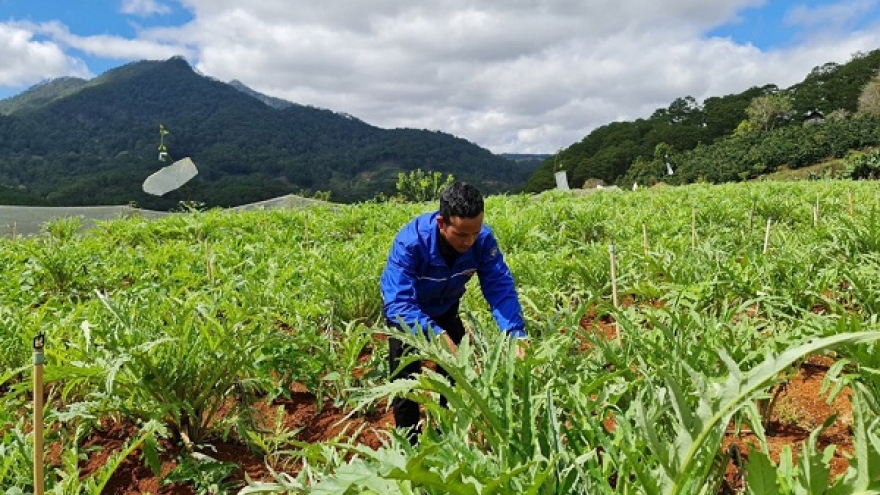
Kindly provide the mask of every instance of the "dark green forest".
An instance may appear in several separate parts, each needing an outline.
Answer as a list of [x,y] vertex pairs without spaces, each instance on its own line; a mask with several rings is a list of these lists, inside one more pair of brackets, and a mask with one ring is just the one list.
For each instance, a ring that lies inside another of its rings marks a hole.
[[[435,131],[411,129],[382,129],[345,114],[298,104],[272,106],[235,86],[196,74],[184,59],[176,57],[166,61],[142,61],[119,67],[91,81],[67,78],[37,86],[13,98],[0,102],[0,204],[67,206],[135,203],[145,208],[164,209],[176,207],[180,201],[198,201],[210,206],[234,206],[292,193],[310,195],[329,192],[332,201],[354,202],[394,193],[398,173],[418,169],[442,172],[476,184],[489,193],[520,190],[538,164],[505,159],[461,138]],[[184,187],[157,198],[141,191],[142,180],[166,164],[158,161],[159,124],[170,132],[163,139],[171,158],[192,157],[200,174]]]
[[[720,182],[754,179],[783,167],[799,168],[831,158],[841,158],[850,151],[880,146],[880,120],[875,116],[857,114],[859,97],[864,87],[880,73],[880,49],[867,53],[856,54],[847,64],[828,63],[816,67],[799,83],[789,88],[780,88],[772,84],[747,89],[741,93],[709,98],[700,103],[690,96],[677,98],[666,108],[657,109],[649,118],[626,122],[615,122],[599,127],[581,140],[547,159],[529,180],[525,190],[535,192],[555,187],[554,172],[565,170],[571,185],[579,187],[589,179],[599,179],[606,183],[630,187],[633,183],[651,185],[661,181],[670,184],[683,184],[697,181]],[[790,105],[786,114],[766,128],[743,126],[749,119],[747,110],[755,99],[768,96],[784,98]],[[806,118],[817,113],[825,118],[821,124],[810,125]],[[674,173],[668,176],[667,163]]]

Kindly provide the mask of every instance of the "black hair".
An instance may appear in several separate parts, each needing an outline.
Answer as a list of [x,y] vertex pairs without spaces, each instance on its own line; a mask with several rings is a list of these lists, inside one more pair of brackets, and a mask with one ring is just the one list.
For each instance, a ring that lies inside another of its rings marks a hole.
[[484,211],[484,203],[483,198],[479,190],[474,186],[468,183],[456,181],[442,190],[440,197],[440,214],[446,221],[452,217],[469,218],[474,218]]

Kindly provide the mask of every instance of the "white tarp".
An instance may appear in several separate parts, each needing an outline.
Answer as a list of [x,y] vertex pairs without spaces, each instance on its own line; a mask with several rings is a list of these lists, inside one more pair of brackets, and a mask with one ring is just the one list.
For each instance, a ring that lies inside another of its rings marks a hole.
[[198,172],[194,163],[188,156],[171,164],[150,175],[143,183],[143,191],[151,195],[161,196],[180,187],[188,181],[197,175]]

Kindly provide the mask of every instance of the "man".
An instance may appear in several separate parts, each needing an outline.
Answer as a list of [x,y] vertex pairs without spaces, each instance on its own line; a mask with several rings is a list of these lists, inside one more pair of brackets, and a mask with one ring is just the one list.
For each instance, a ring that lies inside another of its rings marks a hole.
[[[380,280],[386,321],[401,330],[443,340],[454,354],[466,331],[458,313],[460,301],[465,292],[467,282],[476,274],[483,294],[499,327],[513,338],[524,339],[526,335],[521,307],[512,277],[490,228],[483,224],[484,201],[478,189],[467,183],[455,182],[441,192],[439,211],[420,215],[402,228],[395,238]],[[412,443],[417,438],[420,415],[418,403],[404,398],[396,398],[391,402],[397,427],[406,429]],[[389,357],[392,379],[407,378],[419,372],[422,363],[414,362],[397,371],[399,363],[408,350],[399,339],[391,338],[389,342]],[[525,352],[521,344],[516,351],[521,358]]]

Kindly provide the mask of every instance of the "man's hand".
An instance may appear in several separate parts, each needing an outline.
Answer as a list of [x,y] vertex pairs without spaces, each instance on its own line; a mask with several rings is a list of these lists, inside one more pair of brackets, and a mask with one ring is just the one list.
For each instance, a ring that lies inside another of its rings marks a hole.
[[443,339],[453,356],[457,357],[457,346],[451,338],[448,333],[444,332],[437,337]]

